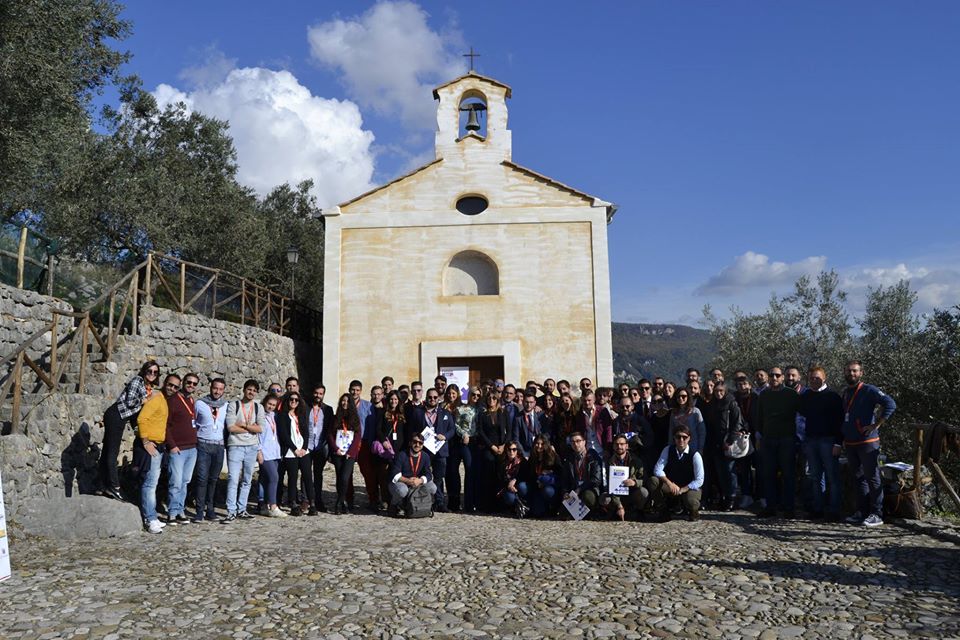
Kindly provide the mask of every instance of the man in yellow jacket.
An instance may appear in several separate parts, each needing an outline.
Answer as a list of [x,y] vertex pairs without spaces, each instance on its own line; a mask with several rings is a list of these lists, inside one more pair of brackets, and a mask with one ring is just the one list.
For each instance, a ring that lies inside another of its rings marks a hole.
[[146,401],[137,419],[138,434],[149,461],[149,467],[145,472],[141,487],[141,508],[145,528],[149,533],[156,534],[162,533],[164,525],[158,519],[156,509],[156,491],[161,471],[161,466],[165,447],[166,427],[168,416],[167,398],[171,397],[179,391],[182,379],[173,373],[165,377],[161,393],[153,392]]

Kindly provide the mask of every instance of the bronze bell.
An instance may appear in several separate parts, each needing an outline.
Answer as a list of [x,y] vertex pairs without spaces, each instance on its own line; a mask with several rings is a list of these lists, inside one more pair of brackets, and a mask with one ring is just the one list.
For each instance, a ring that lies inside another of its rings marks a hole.
[[461,107],[461,111],[466,111],[469,113],[467,122],[465,126],[465,131],[481,131],[481,126],[478,117],[478,112],[485,110],[486,108],[483,104],[473,103]]

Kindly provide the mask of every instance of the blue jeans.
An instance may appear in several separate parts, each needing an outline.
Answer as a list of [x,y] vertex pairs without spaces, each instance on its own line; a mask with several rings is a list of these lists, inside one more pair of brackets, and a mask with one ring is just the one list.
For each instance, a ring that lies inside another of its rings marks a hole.
[[535,486],[530,494],[530,501],[531,515],[535,517],[541,517],[553,511],[555,506],[557,491],[555,485],[547,484],[541,487]]
[[[794,435],[780,437],[761,437],[762,464],[766,500],[768,509],[782,509],[786,511],[792,511],[795,506],[796,482],[796,444]],[[778,471],[781,477],[778,482]]]
[[804,452],[807,462],[808,476],[810,480],[812,510],[817,513],[824,513],[825,495],[829,495],[829,503],[826,509],[832,514],[839,514],[841,506],[841,488],[839,482],[839,465],[838,458],[833,453],[834,439],[829,437],[808,438],[803,445]]
[[878,443],[870,443],[870,444],[846,447],[847,458],[858,483],[858,509],[864,517],[871,515],[882,517],[883,509],[883,490],[881,480],[879,460],[880,447]]
[[279,478],[279,459],[273,459],[271,460],[264,460],[260,465],[259,481],[260,487],[263,497],[262,501],[266,502],[269,506],[278,504],[277,497],[277,493]]
[[199,516],[205,513],[209,520],[215,517],[215,497],[216,485],[222,469],[225,450],[223,445],[200,440],[198,442],[195,481],[196,505],[196,511]]
[[522,499],[526,497],[528,491],[527,484],[521,481],[518,481],[515,486],[517,491],[515,493],[505,489],[501,495],[501,501],[504,506],[509,509],[512,509],[518,499]]
[[448,458],[446,457],[434,456],[431,461],[432,465],[432,471],[434,482],[437,487],[437,491],[434,497],[434,504],[439,507],[446,505],[445,492],[444,493],[447,464]]
[[141,486],[141,509],[144,521],[147,523],[157,519],[156,502],[156,489],[158,485],[162,466],[163,455],[161,446],[155,455],[151,456],[145,455],[145,459],[149,458],[149,467],[145,474]]
[[190,449],[182,449],[177,453],[168,453],[168,471],[169,475],[168,488],[168,517],[172,518],[184,514],[187,491],[187,486],[192,478],[197,458],[197,451],[195,447]]
[[259,449],[258,445],[235,445],[227,448],[228,476],[226,502],[227,513],[233,515],[246,510],[256,458]]
[[711,475],[716,481],[716,487],[723,500],[730,500],[735,496],[738,488],[738,483],[734,468],[736,461],[735,459],[727,458],[722,451],[716,450],[711,450],[703,457],[706,464],[711,470]]

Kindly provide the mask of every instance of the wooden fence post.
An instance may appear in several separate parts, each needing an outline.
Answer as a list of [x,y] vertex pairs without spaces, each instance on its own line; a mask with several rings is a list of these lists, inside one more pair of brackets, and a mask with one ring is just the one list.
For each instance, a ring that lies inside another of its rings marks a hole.
[[54,292],[54,254],[47,254],[47,295],[53,296]]
[[81,356],[79,368],[79,376],[77,393],[83,394],[84,390],[86,374],[88,342],[89,318],[89,313],[82,318],[79,329],[81,333]]
[[153,252],[148,253],[145,277],[145,304],[149,306],[152,305],[152,288],[151,284],[152,276],[152,268]]
[[185,296],[186,274],[186,265],[182,260],[180,264],[179,309],[180,313],[184,313],[185,309]]
[[14,434],[20,433],[20,415],[22,395],[22,376],[23,352],[18,353],[11,375],[13,380],[12,390],[13,392],[12,406],[11,433]]
[[24,281],[25,255],[27,237],[28,231],[26,225],[20,228],[20,234],[18,246],[17,259],[16,287],[22,289]]

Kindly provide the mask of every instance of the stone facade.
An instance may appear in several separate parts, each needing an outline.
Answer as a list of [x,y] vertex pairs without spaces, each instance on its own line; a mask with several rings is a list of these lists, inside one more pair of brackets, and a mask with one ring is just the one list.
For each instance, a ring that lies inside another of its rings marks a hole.
[[[508,86],[472,73],[438,88],[436,159],[411,174],[341,205],[325,210],[324,370],[328,385],[343,390],[354,377],[370,385],[388,373],[399,381],[432,380],[438,369],[438,359],[502,359],[504,378],[519,385],[528,379],[592,377],[599,384],[613,384],[607,228],[615,206],[512,163],[512,133],[507,127]],[[482,99],[486,106],[486,130],[463,132],[460,128],[460,106],[470,99]],[[485,211],[472,216],[459,212],[456,203],[465,196],[480,196],[489,203]]]
[[[269,381],[283,382],[289,375],[298,375],[306,386],[319,379],[320,354],[318,346],[306,345],[261,329],[144,305],[140,313],[140,336],[121,336],[111,362],[94,362],[89,367],[84,393],[26,394],[21,412],[25,434],[0,436],[0,459],[8,514],[13,519],[24,500],[88,493],[96,489],[96,470],[103,433],[101,418],[129,378],[136,374],[144,360],[157,359],[163,373],[199,372],[205,393],[207,380],[220,375],[228,381],[228,397],[237,397],[244,379],[257,378],[264,388]],[[5,355],[26,336],[49,321],[50,308],[70,309],[69,303],[0,285],[6,341],[0,355]],[[129,429],[120,457],[129,459],[133,435]],[[68,392],[75,381],[67,380],[63,386]]]

